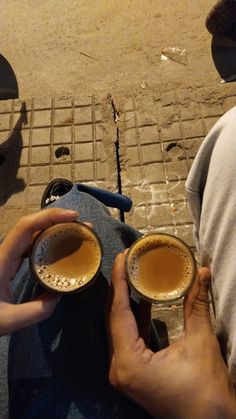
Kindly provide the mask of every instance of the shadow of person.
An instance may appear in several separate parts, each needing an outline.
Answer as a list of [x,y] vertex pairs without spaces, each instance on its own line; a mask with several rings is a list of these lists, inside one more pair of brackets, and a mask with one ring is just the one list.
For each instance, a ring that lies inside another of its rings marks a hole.
[[0,54],[0,100],[9,99],[14,99],[19,97],[18,85],[15,74],[11,66],[4,56]]
[[213,61],[216,69],[219,74],[224,81],[229,82],[236,81],[236,42],[230,39],[226,36],[213,36],[212,41],[211,48]]
[[21,107],[20,114],[19,118],[13,129],[10,135],[0,146],[0,176],[1,180],[0,189],[0,207],[7,202],[7,201],[12,195],[25,189],[25,183],[23,179],[17,178],[17,175],[20,163],[20,159],[23,145],[23,142],[21,132],[22,125],[27,123],[27,111],[25,102],[23,102]]

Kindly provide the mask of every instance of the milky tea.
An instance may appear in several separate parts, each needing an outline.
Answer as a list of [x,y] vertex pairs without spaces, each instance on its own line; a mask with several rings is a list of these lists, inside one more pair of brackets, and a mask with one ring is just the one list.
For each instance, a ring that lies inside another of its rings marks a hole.
[[31,266],[34,273],[38,279],[45,287],[58,292],[68,293],[82,290],[88,286],[96,277],[101,265],[102,255],[101,245],[97,236],[91,228],[84,224],[79,222],[71,222],[69,223],[57,224],[44,231],[36,240],[34,244],[31,256]]
[[181,240],[174,236],[160,233],[151,233],[136,240],[129,250],[126,259],[126,264],[128,279],[135,291],[143,297],[155,303],[167,303],[178,299],[187,293],[196,274],[196,262],[193,254],[186,244]]

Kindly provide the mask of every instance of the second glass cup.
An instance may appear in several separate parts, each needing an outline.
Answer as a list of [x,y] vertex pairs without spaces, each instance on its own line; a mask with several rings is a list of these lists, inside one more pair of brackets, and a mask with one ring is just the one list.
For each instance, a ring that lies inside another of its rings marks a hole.
[[176,237],[168,234],[156,233],[152,233],[144,236],[135,241],[128,251],[126,258],[126,266],[128,281],[135,292],[145,299],[153,303],[171,303],[186,295],[190,288],[196,275],[197,269],[196,262],[193,253],[183,241]]

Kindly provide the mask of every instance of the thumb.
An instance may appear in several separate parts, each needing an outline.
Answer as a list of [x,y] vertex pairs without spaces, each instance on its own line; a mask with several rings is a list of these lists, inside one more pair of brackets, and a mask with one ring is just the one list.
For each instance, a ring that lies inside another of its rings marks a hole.
[[193,330],[195,334],[197,330],[201,330],[201,334],[204,329],[208,332],[212,332],[212,328],[210,315],[209,300],[208,293],[210,281],[210,272],[208,268],[200,268],[195,282],[191,290],[185,300],[184,305],[184,320],[185,332],[189,333]]
[[0,322],[0,336],[6,334],[28,327],[41,321],[46,319],[51,316],[58,303],[61,298],[61,296],[55,293],[45,292],[38,297],[36,299],[26,303],[18,304],[11,304],[7,302],[0,302],[1,319]]

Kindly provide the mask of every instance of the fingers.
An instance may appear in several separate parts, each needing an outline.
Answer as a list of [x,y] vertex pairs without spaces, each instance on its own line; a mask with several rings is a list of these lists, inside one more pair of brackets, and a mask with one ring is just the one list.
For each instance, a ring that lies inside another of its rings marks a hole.
[[92,230],[93,228],[93,224],[89,222],[85,222],[82,224],[84,224],[91,228]]
[[2,244],[0,248],[0,276],[8,272],[10,277],[15,274],[14,269],[15,271],[19,268],[15,264],[20,263],[21,259],[31,242],[33,233],[46,229],[54,224],[75,221],[78,217],[78,213],[75,211],[67,210],[59,208],[50,208],[21,218],[7,236]]
[[117,255],[113,268],[112,275],[112,282],[114,289],[113,303],[112,305],[113,309],[123,308],[122,309],[130,308],[130,303],[129,299],[128,286],[126,281],[125,258],[124,254],[121,253]]
[[185,299],[184,310],[185,330],[188,334],[188,332],[200,330],[202,334],[204,328],[208,331],[212,331],[209,308],[209,303],[208,292],[210,280],[210,272],[208,268],[201,268],[198,272],[198,276],[189,294]]
[[0,335],[6,334],[28,327],[41,321],[47,318],[52,314],[54,310],[61,298],[58,294],[56,294],[45,292],[36,299],[30,302],[16,305],[3,302],[0,303]]
[[119,254],[116,258],[112,274],[113,296],[110,315],[110,329],[112,341],[112,345],[115,351],[119,352],[119,353],[124,351],[127,349],[132,349],[134,343],[138,340],[139,336],[137,325],[134,316],[130,307],[130,302],[129,297],[128,286],[126,281],[125,258],[124,254]]

